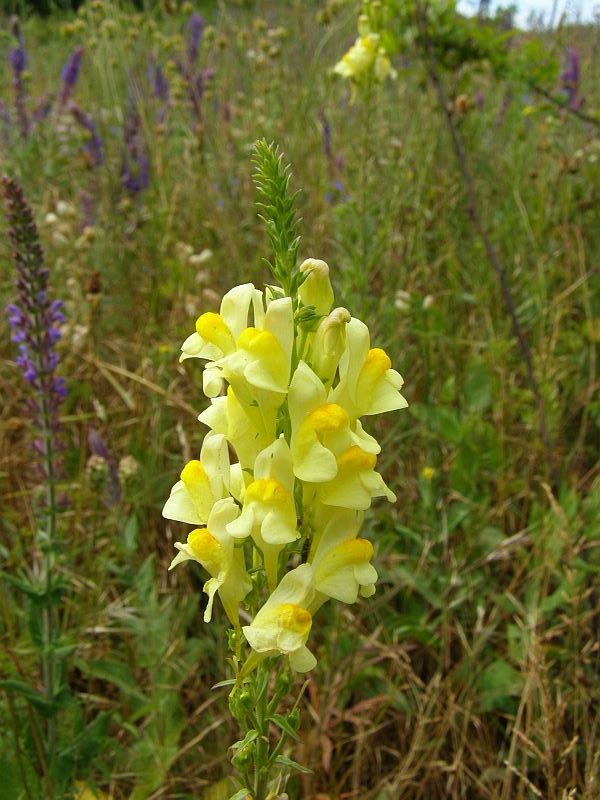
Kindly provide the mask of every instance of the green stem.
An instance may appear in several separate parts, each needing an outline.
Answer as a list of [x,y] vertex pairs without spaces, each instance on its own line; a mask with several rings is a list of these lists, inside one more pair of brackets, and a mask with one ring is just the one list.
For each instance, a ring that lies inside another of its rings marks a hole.
[[[52,704],[55,687],[55,662],[54,653],[55,623],[53,610],[49,599],[52,587],[52,548],[56,533],[56,476],[54,464],[55,457],[49,400],[43,388],[40,389],[39,398],[45,479],[46,498],[44,536],[42,551],[41,576],[47,601],[41,612],[42,646],[41,663],[43,688],[47,701]],[[57,733],[56,718],[52,715],[47,719],[46,734],[46,755],[48,764],[52,765],[55,753]],[[36,314],[34,323],[36,336],[41,344],[37,353],[42,353],[43,327]],[[40,356],[37,366],[38,372],[43,381],[44,365]],[[54,793],[50,778],[48,788],[50,792],[49,799],[54,798]]]
[[361,194],[361,262],[354,276],[358,278],[361,307],[363,305],[369,284],[369,242],[368,209],[370,150],[371,122],[371,109],[372,87],[370,82],[364,91],[364,101],[362,105],[362,113],[361,172],[360,176]]
[[[265,686],[257,698],[256,717],[257,730],[259,734],[256,745],[255,754],[254,800],[265,800],[268,787],[269,775],[269,729],[268,706],[268,686]],[[257,676],[266,669],[264,662],[259,667],[257,671]]]

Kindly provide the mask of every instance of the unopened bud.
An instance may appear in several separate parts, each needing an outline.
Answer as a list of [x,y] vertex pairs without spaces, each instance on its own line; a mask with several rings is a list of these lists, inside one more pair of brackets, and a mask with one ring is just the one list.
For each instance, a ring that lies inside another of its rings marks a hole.
[[331,384],[346,344],[346,327],[352,317],[346,308],[338,307],[331,312],[321,323],[316,331],[312,348],[312,368],[325,384]]
[[370,23],[369,18],[366,14],[360,14],[358,21],[358,32],[361,37],[367,36],[371,31]]
[[334,295],[329,276],[329,268],[325,261],[317,259],[307,259],[300,266],[300,272],[306,274],[307,276],[298,291],[299,298],[304,305],[310,305],[314,306],[319,314],[324,315],[329,313],[334,301]]

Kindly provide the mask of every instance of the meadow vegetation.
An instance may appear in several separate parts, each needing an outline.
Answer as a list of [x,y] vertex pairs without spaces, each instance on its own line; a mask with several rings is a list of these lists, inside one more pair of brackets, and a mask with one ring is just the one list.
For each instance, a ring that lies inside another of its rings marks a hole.
[[[325,606],[310,636],[317,662],[301,704],[300,738],[288,755],[312,771],[292,778],[289,798],[400,800],[463,798],[514,800],[600,798],[600,592],[599,364],[600,154],[597,29],[571,26],[516,35],[512,47],[540,46],[558,65],[578,54],[578,78],[510,82],[494,75],[487,64],[443,66],[444,110],[422,62],[405,54],[391,57],[398,76],[357,94],[332,69],[356,36],[357,4],[344,2],[170,3],[144,11],[100,0],[48,18],[23,15],[18,28],[6,18],[0,40],[0,171],[21,183],[39,228],[53,298],[64,300],[59,370],[69,391],[60,411],[62,465],[53,568],[61,581],[53,602],[60,622],[59,695],[40,699],[40,621],[45,601],[31,587],[44,551],[37,531],[44,492],[30,430],[29,388],[17,366],[8,323],[0,319],[0,472],[1,636],[0,769],[2,797],[190,798],[228,798],[229,746],[237,735],[223,690],[210,688],[224,677],[228,623],[221,607],[205,625],[201,569],[167,570],[184,527],[161,518],[162,507],[184,461],[198,457],[204,431],[195,418],[206,407],[200,370],[178,362],[179,348],[202,311],[217,310],[223,293],[235,283],[267,283],[268,240],[257,212],[251,160],[255,140],[276,141],[291,163],[301,220],[299,257],[327,260],[339,303],[364,320],[404,377],[408,411],[378,419],[372,431],[383,445],[380,469],[399,502],[378,506],[365,523],[380,577],[376,596],[352,606]],[[507,274],[516,316],[531,350],[536,397],[501,288],[473,222],[447,119],[464,142],[481,219]],[[17,293],[5,216],[0,220],[0,298],[3,308]],[[56,722],[54,765],[45,763],[39,737],[49,718]],[[27,51],[22,70],[12,53],[20,45]],[[545,413],[547,442],[540,435],[540,399]]]

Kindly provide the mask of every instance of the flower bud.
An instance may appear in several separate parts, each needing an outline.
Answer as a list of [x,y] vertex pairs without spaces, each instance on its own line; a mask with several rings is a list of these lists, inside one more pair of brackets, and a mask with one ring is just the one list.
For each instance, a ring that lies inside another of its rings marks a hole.
[[276,695],[286,696],[291,689],[294,681],[292,674],[287,670],[283,670],[278,673],[276,680],[275,691]]
[[359,36],[367,36],[371,31],[369,17],[365,14],[360,14],[358,21],[358,30]]
[[332,382],[346,343],[346,325],[351,321],[351,315],[345,308],[339,307],[331,312],[321,323],[317,329],[312,347],[312,367],[314,371],[323,381],[326,386]]
[[299,298],[304,305],[311,305],[315,307],[319,314],[324,315],[329,313],[333,304],[334,299],[334,295],[329,276],[329,268],[325,261],[310,258],[304,261],[300,266],[300,272],[306,274],[307,276],[298,291]]

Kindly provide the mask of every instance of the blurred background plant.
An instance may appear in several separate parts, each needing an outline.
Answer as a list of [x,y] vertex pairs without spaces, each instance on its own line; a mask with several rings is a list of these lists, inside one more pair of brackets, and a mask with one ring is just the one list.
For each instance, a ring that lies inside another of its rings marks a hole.
[[[598,558],[600,495],[598,448],[599,235],[597,27],[571,24],[513,32],[505,14],[484,26],[440,2],[443,37],[429,24],[445,94],[443,113],[425,59],[416,56],[414,34],[399,36],[396,3],[369,4],[367,11],[398,76],[377,83],[364,99],[332,70],[356,39],[361,2],[280,2],[183,3],[166,1],[141,9],[111,2],[90,2],[40,18],[15,3],[0,33],[0,170],[18,179],[33,207],[55,297],[65,300],[57,350],[69,393],[59,409],[64,447],[60,487],[70,502],[60,513],[61,622],[73,649],[65,662],[64,681],[72,701],[60,712],[60,741],[72,740],[61,768],[72,795],[101,791],[110,797],[227,797],[228,744],[233,738],[222,692],[210,690],[227,650],[222,615],[210,628],[201,622],[201,576],[192,570],[166,575],[179,528],[160,519],[160,508],[182,464],[199,453],[201,396],[198,372],[178,364],[176,346],[200,312],[217,309],[223,290],[243,279],[264,283],[264,234],[255,214],[249,164],[252,143],[259,137],[278,140],[295,167],[305,234],[300,258],[317,254],[329,262],[340,302],[363,316],[410,385],[410,414],[381,422],[376,434],[389,458],[384,476],[401,500],[370,522],[383,588],[369,606],[326,612],[318,643],[319,668],[311,675],[296,759],[314,770],[289,787],[289,797],[464,798],[594,797],[598,792]],[[3,318],[0,369],[3,402],[0,411],[0,543],[4,570],[0,620],[3,680],[21,680],[41,692],[39,657],[17,582],[39,552],[33,512],[44,481],[33,469],[26,405],[30,390],[16,365],[8,320]],[[470,215],[444,112],[465,144],[480,214],[510,281],[516,315],[529,343],[558,475],[555,481],[540,437],[538,411],[498,284]],[[0,761],[7,797],[46,796],[39,783],[29,700],[13,691],[0,700]],[[14,270],[6,266],[0,278],[1,306],[15,301]],[[12,250],[2,221],[1,258],[9,266]]]

